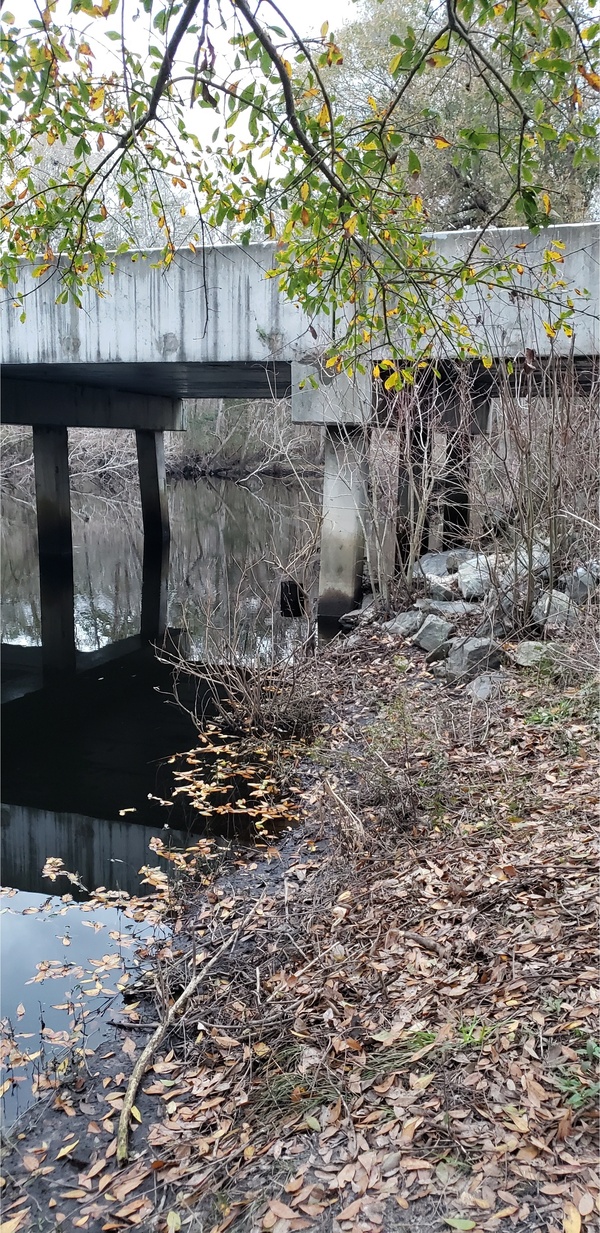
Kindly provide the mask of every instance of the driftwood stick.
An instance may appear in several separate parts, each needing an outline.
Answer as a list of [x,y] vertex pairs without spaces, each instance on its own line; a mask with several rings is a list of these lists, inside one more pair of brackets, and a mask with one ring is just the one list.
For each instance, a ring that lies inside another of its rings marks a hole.
[[240,924],[222,944],[206,964],[196,973],[170,1008],[166,1017],[149,1038],[134,1067],[130,1077],[120,1115],[117,1136],[117,1164],[123,1168],[129,1160],[128,1146],[129,1126],[130,1116],[141,1080],[158,1047],[195,991],[224,952],[234,944],[265,897],[261,896],[253,905]]
[[408,931],[404,931],[404,938],[417,944],[424,949],[445,958],[446,952],[443,945],[428,936],[413,932]]

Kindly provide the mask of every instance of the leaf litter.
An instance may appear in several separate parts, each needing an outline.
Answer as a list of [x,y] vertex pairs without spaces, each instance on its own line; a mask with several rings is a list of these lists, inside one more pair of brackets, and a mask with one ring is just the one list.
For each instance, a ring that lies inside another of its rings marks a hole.
[[[334,645],[320,661],[320,689],[328,704],[324,723],[312,747],[295,749],[282,789],[274,772],[252,780],[262,849],[241,852],[229,867],[210,873],[208,843],[189,854],[168,854],[158,839],[153,850],[178,872],[174,884],[160,867],[147,869],[156,919],[171,919],[172,939],[153,952],[149,973],[129,986],[139,1008],[140,1041],[129,1029],[108,1053],[90,1060],[83,1088],[67,1093],[76,1115],[67,1134],[57,1109],[14,1139],[6,1159],[2,1229],[46,1228],[255,1230],[333,1229],[334,1233],[404,1229],[535,1230],[562,1233],[599,1229],[600,1198],[597,1144],[599,990],[596,943],[594,821],[598,800],[596,730],[586,691],[561,688],[560,722],[540,720],[540,702],[552,686],[509,673],[494,713],[435,683],[415,651],[399,657],[397,640],[370,629],[350,649]],[[144,1022],[161,1022],[196,972],[237,928],[254,902],[256,910],[246,929],[196,990],[143,1077],[130,1130],[132,1160],[122,1171],[116,1167],[116,1123],[131,1070],[149,1034]],[[200,748],[180,783],[210,813]],[[296,810],[301,821],[295,831],[276,831]]]

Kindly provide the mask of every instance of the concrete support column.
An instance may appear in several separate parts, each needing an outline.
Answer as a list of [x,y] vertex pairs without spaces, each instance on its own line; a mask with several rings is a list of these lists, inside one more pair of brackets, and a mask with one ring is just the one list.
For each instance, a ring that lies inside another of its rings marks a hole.
[[170,529],[167,496],[163,432],[143,430],[136,430],[136,438],[144,536],[141,615],[141,637],[150,641],[161,641],[166,630],[167,614]]
[[75,670],[75,659],[73,557],[68,462],[68,433],[65,427],[33,426],[33,436],[39,563],[42,639],[42,660],[45,675]]
[[136,430],[136,440],[143,523],[145,539],[150,539],[162,543],[169,543],[170,535],[164,450],[164,433],[160,431]]
[[365,552],[365,521],[367,514],[368,459],[367,450],[367,433],[364,428],[328,424],[325,429],[324,470],[318,612],[319,618],[335,621],[360,601],[362,593],[362,580]]
[[417,559],[427,549],[429,536],[429,511],[421,507],[426,498],[425,488],[430,486],[431,455],[433,438],[429,400],[424,399],[410,410],[406,427],[408,451],[410,462],[409,466],[401,464],[399,469],[396,538],[396,549],[397,561],[404,564],[408,561],[412,545]]
[[470,514],[469,491],[471,440],[469,432],[460,429],[448,434],[446,448],[446,478],[443,514],[443,550],[450,549],[467,541],[469,536]]

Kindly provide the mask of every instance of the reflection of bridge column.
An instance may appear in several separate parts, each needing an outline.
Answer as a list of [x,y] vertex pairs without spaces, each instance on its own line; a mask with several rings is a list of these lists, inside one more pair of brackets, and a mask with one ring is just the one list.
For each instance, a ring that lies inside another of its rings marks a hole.
[[68,435],[66,427],[34,425],[33,438],[38,536],[43,669],[45,674],[75,670],[75,656],[73,559],[68,459]]
[[365,429],[330,425],[325,430],[323,497],[318,611],[319,617],[335,620],[360,603],[365,553],[365,520],[367,512],[367,490],[368,478],[367,433]]
[[136,438],[144,536],[141,619],[141,637],[154,642],[162,640],[166,629],[167,616],[169,555],[170,535],[163,432],[137,429]]

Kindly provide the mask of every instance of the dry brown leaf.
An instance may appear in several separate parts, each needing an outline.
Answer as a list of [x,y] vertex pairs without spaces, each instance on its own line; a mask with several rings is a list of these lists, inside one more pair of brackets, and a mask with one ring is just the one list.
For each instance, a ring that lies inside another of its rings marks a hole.
[[283,1219],[293,1219],[297,1214],[288,1205],[277,1199],[271,1199],[269,1202],[269,1206],[272,1212],[274,1212],[277,1217]]
[[354,1218],[360,1212],[363,1200],[361,1196],[359,1198],[353,1201],[345,1208],[341,1211],[337,1217],[337,1221],[345,1220]]
[[594,1210],[594,1198],[589,1192],[585,1192],[579,1201],[578,1208],[580,1215],[585,1217],[591,1214]]

